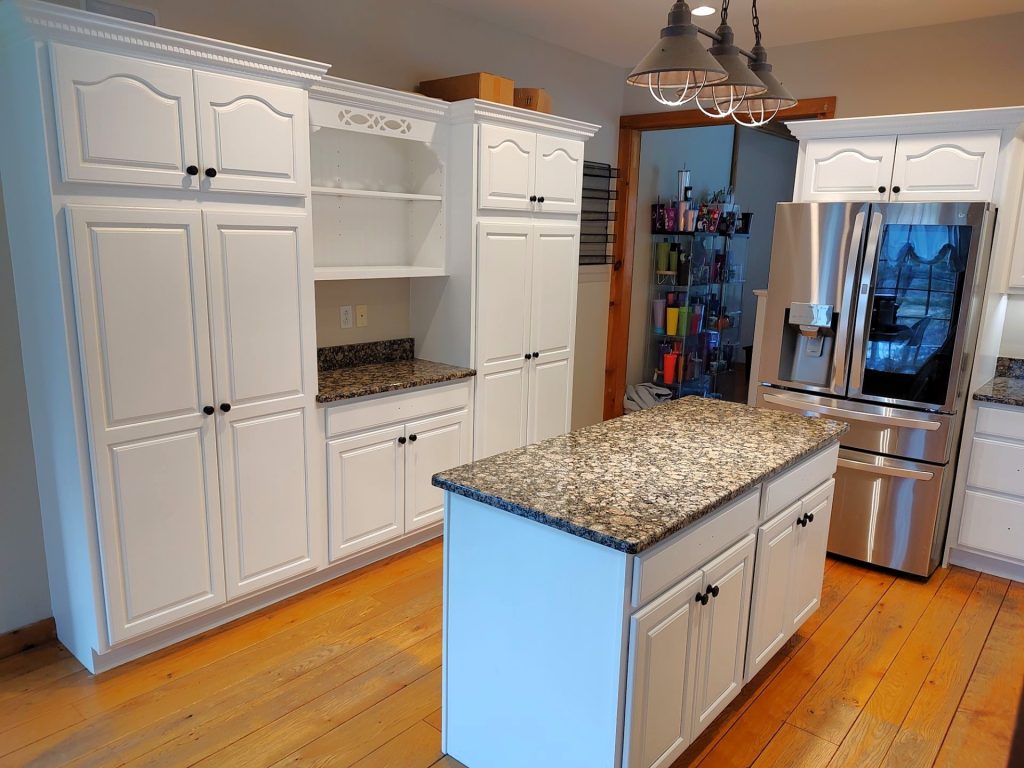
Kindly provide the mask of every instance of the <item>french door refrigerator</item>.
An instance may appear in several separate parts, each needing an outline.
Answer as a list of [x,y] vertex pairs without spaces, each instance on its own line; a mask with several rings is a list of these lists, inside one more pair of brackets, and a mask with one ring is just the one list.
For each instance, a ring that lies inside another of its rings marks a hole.
[[781,203],[777,210],[758,376],[758,405],[845,421],[851,428],[842,438],[829,545],[830,552],[925,577],[938,565],[947,530],[957,451],[980,318],[995,212],[988,203]]

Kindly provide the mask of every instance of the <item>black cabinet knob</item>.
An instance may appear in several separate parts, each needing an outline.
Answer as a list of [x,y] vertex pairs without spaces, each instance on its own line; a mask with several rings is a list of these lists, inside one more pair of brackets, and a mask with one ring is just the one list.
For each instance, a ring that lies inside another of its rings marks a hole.
[[199,168],[195,165],[189,165],[186,169],[186,173],[191,176],[196,176],[199,172]]
[[226,413],[230,411],[232,406],[228,403],[225,402],[220,405],[220,410],[225,413]]
[[812,523],[814,520],[814,514],[812,513],[807,513],[805,516],[807,520],[808,523]]
[[537,196],[536,195],[532,195],[529,197],[529,201],[532,202],[537,202],[538,200]]
[[893,194],[897,194],[901,192],[901,187],[899,186],[893,186],[892,189]]
[[202,411],[207,416],[215,414],[215,409],[212,405],[208,405],[203,407]]
[[713,598],[717,598],[720,593],[720,589],[718,585],[712,586],[709,585],[707,588],[707,591]]
[[805,527],[806,527],[807,523],[808,523],[807,516],[808,515],[803,515],[796,521],[798,525]]
[[539,358],[540,354],[539,352],[533,352],[532,354],[532,358],[535,359]]
[[412,434],[408,438],[410,442],[414,442],[417,440],[417,436],[416,434]]
[[542,203],[546,202],[544,196],[540,196],[537,198],[537,202]]
[[695,600],[702,605],[707,605],[709,601],[709,597],[706,593],[698,592],[696,595]]
[[524,354],[524,359],[528,361],[529,360],[531,359],[531,352],[530,354],[529,352]]
[[887,188],[884,186],[879,186],[877,191],[881,194],[885,194]]
[[217,170],[214,168],[207,168],[204,173],[209,178],[213,178],[217,176]]
[[402,436],[398,438],[398,444],[403,445],[407,442],[405,437],[403,436]]

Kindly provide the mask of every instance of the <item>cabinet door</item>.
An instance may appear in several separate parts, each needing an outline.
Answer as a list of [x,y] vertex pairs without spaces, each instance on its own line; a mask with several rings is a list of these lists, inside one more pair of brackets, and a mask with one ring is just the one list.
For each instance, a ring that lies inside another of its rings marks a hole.
[[[199,120],[199,137],[203,171],[202,186],[212,191],[258,192],[302,196],[309,192],[308,104],[306,92],[302,89],[266,83],[225,75],[195,72]],[[207,174],[211,168],[217,175],[211,179]]]
[[538,135],[536,141],[536,158],[535,193],[539,199],[535,210],[546,212],[578,214],[581,209],[584,154],[584,145],[582,141]]
[[406,533],[443,520],[444,494],[442,490],[433,486],[431,481],[434,474],[456,467],[471,461],[471,440],[468,412],[464,410],[456,413],[409,423],[406,427],[407,438],[405,464],[405,529]]
[[532,227],[527,224],[481,223],[479,227],[477,265],[476,392],[474,455],[478,459],[526,445],[527,437],[527,415],[530,359],[531,269]]
[[630,623],[630,656],[627,681],[626,764],[631,768],[668,768],[692,741],[691,711],[697,640],[697,612],[701,608],[694,599],[703,584],[703,575],[698,571],[632,617]]
[[51,49],[53,90],[57,114],[59,148],[63,180],[77,182],[104,182],[183,189],[198,188],[198,177],[186,174],[186,167],[199,163],[192,70],[185,68],[53,43]]
[[745,681],[752,679],[793,634],[790,593],[790,580],[797,549],[797,520],[801,513],[802,504],[798,501],[758,529],[751,614],[746,657]]
[[699,639],[696,666],[692,737],[696,738],[703,730],[732,700],[742,688],[754,558],[756,535],[751,534],[704,568],[705,588],[717,588],[718,594],[696,610],[699,616]]
[[479,187],[478,206],[483,209],[532,210],[534,206],[529,197],[535,194],[535,186],[537,135],[531,132],[484,124],[479,127]]
[[110,641],[114,644],[220,605],[225,600],[215,418],[204,414],[203,407],[214,402],[201,219],[199,211],[69,207],[67,211],[97,505],[98,532]]
[[792,632],[796,631],[819,606],[821,594],[835,481],[831,480],[804,498],[800,515],[807,518],[807,523],[796,526],[797,542],[789,593],[791,601]]
[[970,132],[900,136],[897,142],[892,182],[892,199],[896,201],[989,201],[993,198],[995,177],[1001,140],[1000,131],[976,131]]
[[330,554],[332,560],[338,560],[402,535],[404,526],[404,495],[403,491],[405,448],[398,440],[405,439],[405,427],[398,426],[328,441],[328,467],[330,536]]
[[228,597],[235,598],[316,568],[322,548],[309,469],[314,412],[315,373],[310,362],[315,358],[311,261],[307,215],[208,213],[205,220],[214,364]]
[[531,324],[531,358],[528,442],[536,442],[568,432],[571,422],[572,368],[572,349],[575,331],[578,260],[578,230],[575,225],[563,226],[535,225],[533,231],[532,257]]
[[846,139],[825,139],[811,140],[805,143],[801,167],[800,202],[824,201],[888,201],[896,143],[896,136],[881,136]]

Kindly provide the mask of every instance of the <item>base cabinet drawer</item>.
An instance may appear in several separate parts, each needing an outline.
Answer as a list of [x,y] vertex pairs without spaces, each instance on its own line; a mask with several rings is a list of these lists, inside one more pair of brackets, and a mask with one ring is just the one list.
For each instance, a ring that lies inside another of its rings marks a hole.
[[973,549],[1024,562],[1024,500],[997,495],[975,490],[966,490],[958,543]]
[[996,491],[1002,493],[1024,496],[1024,445],[1010,443],[983,438],[975,438],[973,441],[968,479],[968,485],[974,488]]

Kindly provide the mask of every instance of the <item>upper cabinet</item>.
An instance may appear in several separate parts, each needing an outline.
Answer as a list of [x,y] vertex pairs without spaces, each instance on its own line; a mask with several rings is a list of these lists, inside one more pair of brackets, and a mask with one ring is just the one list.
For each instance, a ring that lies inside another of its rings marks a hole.
[[478,208],[536,212],[576,214],[580,213],[583,172],[583,142],[502,126],[482,124],[480,128]]
[[993,199],[1001,138],[1000,131],[968,131],[960,132],[811,139],[803,143],[797,197],[801,201],[891,201],[895,202],[948,201],[988,201]]
[[54,95],[58,122],[58,137],[63,181],[137,185],[181,190],[251,192],[304,196],[309,185],[307,96],[303,89],[197,70],[89,49],[51,44]]

